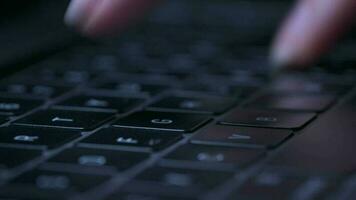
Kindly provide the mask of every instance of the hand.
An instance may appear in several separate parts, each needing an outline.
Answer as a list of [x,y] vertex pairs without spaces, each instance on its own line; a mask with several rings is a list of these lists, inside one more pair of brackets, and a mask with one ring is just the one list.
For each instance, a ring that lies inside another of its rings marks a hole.
[[[328,49],[336,40],[341,33],[353,22],[356,15],[356,0],[300,0],[296,5],[287,19],[276,38],[271,51],[271,60],[276,67],[292,66],[305,66],[312,62]],[[65,17],[65,20],[67,24],[75,27],[87,36],[95,37],[113,34],[123,29],[130,23],[135,20],[159,0],[72,0]]]

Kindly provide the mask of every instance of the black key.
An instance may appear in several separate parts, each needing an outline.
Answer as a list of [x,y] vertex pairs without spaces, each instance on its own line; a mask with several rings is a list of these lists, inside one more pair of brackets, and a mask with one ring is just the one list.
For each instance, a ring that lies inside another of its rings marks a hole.
[[[9,185],[5,185],[5,186],[0,187],[0,199],[3,200],[47,200],[49,199],[54,200],[58,200],[69,199],[72,195],[73,197],[73,191],[70,190],[66,191],[59,190],[59,191],[54,189],[49,191],[40,190],[34,187],[28,186]],[[61,179],[59,177],[58,184],[60,184]]]
[[134,166],[148,158],[148,154],[144,153],[133,152],[129,152],[110,150],[101,149],[79,148],[71,148],[73,149],[68,149],[53,158],[48,161],[50,163],[60,163],[89,168],[98,168],[96,169],[105,168],[109,168],[116,169],[120,171],[126,170]]
[[165,85],[153,84],[143,83],[128,81],[124,82],[112,82],[106,83],[101,86],[99,86],[99,89],[109,90],[115,92],[115,93],[130,94],[137,94],[154,95],[159,93],[167,89],[169,87]]
[[222,119],[219,123],[227,125],[236,125],[245,126],[262,127],[281,128],[292,129],[300,128],[311,120],[316,116],[314,113],[301,113],[281,111],[262,110],[238,109],[233,110],[226,118]]
[[[283,199],[317,199],[316,197],[320,194],[326,185],[322,178],[314,177],[288,176],[283,173],[269,172],[262,172],[262,173],[250,179],[245,183],[227,199],[233,200],[240,199],[246,200],[249,199],[264,199],[268,200]],[[302,198],[295,198],[297,197],[304,197]]]
[[233,94],[238,97],[243,98],[247,98],[252,95],[259,91],[261,89],[257,86],[253,86],[239,85],[233,85],[231,86],[230,87],[230,93]]
[[141,111],[143,112],[137,112],[121,119],[117,120],[112,126],[121,127],[135,128],[148,129],[152,129],[172,131],[181,132],[191,132],[210,120],[210,117],[205,115],[181,113],[165,112]]
[[210,94],[218,96],[233,96],[236,94],[233,94],[228,85],[216,84],[211,85],[207,83],[202,82],[198,82],[193,80],[190,82],[189,82],[182,86],[184,91],[190,91],[199,93]]
[[294,94],[298,93],[317,94],[343,94],[348,91],[352,89],[353,86],[349,84],[337,83],[328,83],[320,81],[311,80],[300,78],[294,77],[290,77],[286,76],[288,77],[283,77],[273,82],[270,89],[272,92],[279,93],[285,93]]
[[116,146],[129,146],[147,148],[151,148],[155,150],[161,149],[170,145],[182,138],[182,134],[176,134],[171,132],[154,130],[133,129],[123,128],[107,128],[109,129],[104,129],[90,136],[82,141],[81,143],[85,144],[96,145],[102,145],[115,147]]
[[0,144],[13,145],[19,144],[23,145],[27,145],[40,148],[53,148],[75,139],[81,136],[80,132],[70,130],[56,129],[36,127],[29,127],[13,126],[9,126],[11,127],[0,128]]
[[41,100],[29,99],[15,98],[5,97],[0,97],[0,112],[1,114],[12,115],[20,115],[25,113],[43,104],[43,101]]
[[155,194],[140,194],[135,191],[136,192],[120,192],[113,194],[105,200],[195,200],[191,198],[176,197],[172,197],[162,196]]
[[124,97],[106,96],[79,95],[81,96],[76,96],[59,103],[56,107],[73,109],[77,109],[81,110],[86,109],[99,109],[116,112],[123,113],[127,112],[128,111],[137,106],[144,101],[143,99],[135,98]]
[[0,147],[0,169],[10,169],[21,165],[31,160],[32,160],[41,155],[41,151],[37,150],[33,150],[27,149],[26,150],[22,149]]
[[235,167],[243,167],[259,158],[263,156],[265,152],[264,150],[254,149],[237,148],[229,147],[215,147],[211,146],[199,145],[188,144],[179,148],[164,158],[171,160],[184,161],[188,161],[194,163],[201,164],[205,166],[209,164],[220,164]]
[[40,84],[14,83],[10,83],[12,84],[7,84],[3,86],[0,86],[0,93],[16,95],[32,96],[37,97],[41,97],[45,98],[56,97],[70,90],[72,88],[63,86],[46,85]]
[[60,110],[52,109],[44,110],[37,112],[22,119],[13,122],[18,125],[34,126],[49,127],[53,127],[71,129],[88,130],[93,129],[105,122],[109,120],[113,117],[113,113],[100,112],[78,111]]
[[91,73],[87,70],[61,70],[49,69],[47,68],[43,70],[34,75],[35,76],[39,76],[41,81],[46,81],[56,83],[61,83],[76,84],[86,82],[92,79],[96,76],[95,74]]
[[[200,195],[204,194],[210,191],[226,181],[233,177],[233,173],[226,172],[207,170],[185,169],[162,167],[154,167],[148,169],[140,174],[130,183],[121,190],[128,192],[133,192],[153,194],[164,196],[192,197],[196,197]],[[132,187],[136,184],[141,186],[146,182],[146,188],[138,187]]]
[[171,96],[162,99],[159,101],[150,105],[149,104],[149,109],[154,109],[170,111],[175,111],[179,110],[188,111],[194,111],[208,113],[221,113],[223,112],[233,105],[233,99],[228,98],[216,97],[191,97],[175,96]]
[[325,110],[335,101],[335,97],[332,95],[305,95],[300,94],[290,95],[283,95],[274,94],[270,95],[266,95],[259,97],[248,104],[249,107],[258,108],[278,109],[289,110],[303,111],[320,112]]
[[0,115],[0,125],[5,123],[9,121],[9,117],[8,116],[4,116]]
[[277,146],[293,134],[290,130],[273,129],[259,128],[245,127],[227,126],[217,125],[213,125],[194,136],[191,140],[192,143],[199,144],[230,146],[253,147],[263,147],[272,148]]
[[[10,182],[10,185],[15,185],[21,187],[26,187],[35,189],[39,192],[47,193],[54,192],[70,192],[68,191],[84,192],[99,185],[109,179],[109,177],[104,175],[84,174],[80,174],[65,172],[59,172],[43,170],[35,170],[26,173],[16,178]],[[56,196],[53,194],[54,198]]]

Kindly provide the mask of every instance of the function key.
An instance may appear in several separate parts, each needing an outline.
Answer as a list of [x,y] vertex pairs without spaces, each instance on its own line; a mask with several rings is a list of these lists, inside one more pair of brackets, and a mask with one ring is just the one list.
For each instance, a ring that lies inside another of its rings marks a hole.
[[199,144],[230,146],[251,147],[272,148],[277,146],[293,134],[290,130],[275,129],[258,128],[248,127],[224,126],[220,125],[213,125],[194,136],[191,140],[192,143]]
[[164,112],[144,111],[140,111],[142,112],[137,112],[118,120],[114,122],[113,126],[118,127],[136,128],[143,129],[150,129],[171,131],[178,132],[191,132],[204,124],[210,120],[209,116],[199,114],[183,113]]
[[[126,170],[134,166],[148,158],[148,154],[144,153],[119,151],[103,149],[79,148],[72,148],[64,151],[59,154],[48,161],[48,163],[65,164],[74,166],[78,166],[82,168],[102,169],[107,168],[118,169],[116,170],[122,171]],[[60,168],[57,170],[61,170]]]
[[260,127],[280,128],[291,129],[296,129],[302,127],[310,121],[316,116],[314,113],[307,113],[291,112],[283,111],[261,110],[241,109],[237,109],[233,110],[231,114],[230,114],[219,122],[220,124],[229,125]]
[[59,129],[55,129],[36,127],[29,127],[13,126],[8,127],[0,128],[0,144],[11,145],[15,145],[17,144],[41,148],[54,148],[81,136],[80,132],[75,131]]
[[109,129],[104,129],[90,136],[82,141],[81,144],[97,145],[111,147],[127,146],[152,149],[157,150],[161,149],[170,145],[176,142],[182,138],[183,135],[165,131],[151,130],[138,129],[118,128],[107,128]]
[[260,108],[276,109],[289,110],[302,111],[321,112],[327,109],[335,100],[335,96],[331,95],[321,94],[297,94],[291,95],[275,94],[268,95],[264,95],[259,97],[246,105],[249,107]]
[[4,147],[0,147],[0,169],[11,169],[17,167],[26,163],[40,156],[42,151],[29,149],[23,150],[25,149],[20,149]]
[[41,100],[29,99],[18,98],[4,97],[0,97],[0,112],[1,114],[10,115],[21,115],[33,109],[42,105],[43,103],[43,101]]
[[102,112],[77,111],[66,110],[48,109],[50,110],[42,110],[37,112],[22,119],[13,122],[17,125],[35,126],[44,127],[64,128],[68,129],[89,130],[93,129],[97,127],[103,123],[113,118],[114,117],[112,113]]
[[59,103],[54,107],[61,108],[66,108],[80,110],[86,109],[88,110],[92,109],[97,110],[97,109],[116,112],[123,113],[124,113],[132,109],[142,103],[143,103],[144,99],[138,98],[125,97],[107,96],[79,95],[81,96],[75,96],[64,101]]
[[194,97],[174,96],[170,96],[162,99],[157,102],[154,103],[149,106],[149,109],[154,109],[171,111],[175,111],[179,110],[184,111],[188,111],[208,113],[221,113],[223,112],[233,105],[233,99],[228,98],[216,97]]
[[248,164],[256,160],[264,155],[265,151],[261,149],[250,149],[242,148],[224,147],[201,145],[189,144],[182,146],[173,152],[169,154],[164,159],[179,161],[184,162],[189,162],[193,164],[199,164],[203,166],[209,166],[210,163],[214,166],[227,166],[228,168],[233,167],[244,167]]

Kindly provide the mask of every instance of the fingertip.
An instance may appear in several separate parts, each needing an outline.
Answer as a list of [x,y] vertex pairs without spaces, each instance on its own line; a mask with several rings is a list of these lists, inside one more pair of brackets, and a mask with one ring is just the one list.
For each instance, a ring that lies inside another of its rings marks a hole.
[[343,31],[355,14],[354,10],[356,3],[352,0],[344,0],[334,1],[330,0],[326,1],[322,0],[305,0],[303,1],[299,1],[287,19],[278,33],[271,50],[270,55],[271,62],[275,69],[282,69],[288,67],[301,68],[309,65],[315,61],[320,55],[329,49]]
[[152,6],[155,0],[101,0],[96,6],[90,15],[89,19],[85,23],[82,28],[82,33],[87,36],[93,38],[114,36],[118,33],[124,30],[131,24],[144,14],[146,10]]

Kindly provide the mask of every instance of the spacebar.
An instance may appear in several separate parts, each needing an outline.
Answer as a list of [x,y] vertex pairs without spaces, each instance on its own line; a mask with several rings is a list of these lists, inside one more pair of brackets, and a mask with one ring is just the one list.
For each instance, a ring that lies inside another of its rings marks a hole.
[[275,165],[307,172],[315,172],[341,174],[351,172],[356,169],[356,161],[355,157],[356,153],[356,96],[342,105],[338,106],[321,116],[302,131],[293,138],[274,157],[269,164],[275,166]]

